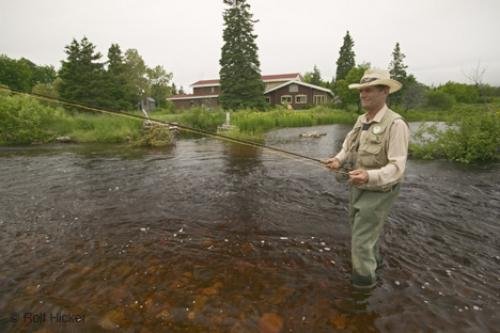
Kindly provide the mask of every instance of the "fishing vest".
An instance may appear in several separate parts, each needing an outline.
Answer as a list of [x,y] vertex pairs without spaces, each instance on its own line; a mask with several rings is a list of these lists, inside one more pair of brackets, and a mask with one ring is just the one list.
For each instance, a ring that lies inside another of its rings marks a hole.
[[[386,111],[380,122],[374,122],[370,123],[366,134],[361,139],[361,134],[363,130],[363,126],[367,126],[367,124],[363,124],[361,120],[363,116],[358,117],[357,121],[354,126],[352,135],[350,135],[347,147],[346,168],[370,170],[380,168],[388,164],[389,161],[387,155],[389,140],[390,127],[396,119],[403,119],[400,115],[387,108]],[[401,181],[400,179],[382,186],[367,185],[369,184],[356,185],[357,188],[375,191],[389,191],[393,186]]]

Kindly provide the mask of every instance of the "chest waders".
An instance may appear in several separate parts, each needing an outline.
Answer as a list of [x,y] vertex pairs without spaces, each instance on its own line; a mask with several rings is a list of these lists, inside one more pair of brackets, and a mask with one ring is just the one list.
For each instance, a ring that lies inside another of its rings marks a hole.
[[[376,276],[375,271],[382,261],[378,249],[378,240],[393,203],[399,192],[399,180],[382,186],[376,186],[364,184],[359,186],[350,186],[350,202],[349,218],[351,229],[352,282],[355,287],[370,288],[376,284]],[[402,119],[399,115],[388,109],[379,123],[362,124],[360,117],[353,128],[353,132],[347,144],[347,156],[343,166],[346,170],[361,169],[367,170],[381,168],[388,163],[387,153],[388,149],[390,128],[395,119]]]

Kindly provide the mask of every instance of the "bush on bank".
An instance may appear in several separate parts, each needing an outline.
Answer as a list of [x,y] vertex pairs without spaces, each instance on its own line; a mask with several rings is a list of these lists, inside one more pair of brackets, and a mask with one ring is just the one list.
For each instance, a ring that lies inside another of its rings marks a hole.
[[410,148],[414,157],[425,159],[446,159],[467,164],[471,163],[496,161],[500,159],[500,111],[488,110],[490,111],[468,112],[457,112],[453,120],[449,122],[446,130],[438,130],[434,125],[423,129],[417,134],[420,144],[412,144]]
[[30,97],[1,95],[0,100],[0,144],[23,144],[52,142],[59,136],[70,136],[74,142],[92,142],[107,143],[124,142],[136,139],[140,135],[141,127],[141,121],[108,115],[85,113],[75,111],[69,112],[59,107],[50,106]]
[[42,104],[35,100],[28,97],[2,95],[0,98],[0,144],[27,144],[37,142],[47,142],[57,135],[57,131],[61,128],[63,123],[67,120],[63,110],[58,108],[53,108]]

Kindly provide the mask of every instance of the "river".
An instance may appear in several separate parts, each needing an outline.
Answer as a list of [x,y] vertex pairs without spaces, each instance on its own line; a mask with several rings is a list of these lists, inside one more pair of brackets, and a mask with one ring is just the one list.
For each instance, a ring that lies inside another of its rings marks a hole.
[[[178,140],[175,146],[162,149],[142,149],[116,145],[59,145],[0,148],[0,331],[14,332],[191,332],[493,332],[500,327],[500,164],[464,167],[449,162],[409,160],[406,179],[384,230],[381,248],[385,260],[377,288],[369,294],[360,294],[350,288],[350,264],[347,185],[336,182],[333,173],[318,164],[255,148],[203,138]],[[275,130],[267,135],[266,144],[322,159],[336,152],[350,127],[342,125]],[[299,134],[313,131],[327,134],[318,138],[303,138]]]

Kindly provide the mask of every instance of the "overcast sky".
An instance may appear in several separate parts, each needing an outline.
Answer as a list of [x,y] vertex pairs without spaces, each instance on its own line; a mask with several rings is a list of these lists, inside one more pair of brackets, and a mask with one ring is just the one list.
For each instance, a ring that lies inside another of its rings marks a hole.
[[[355,43],[356,63],[368,62],[376,67],[387,68],[395,43],[400,42],[409,73],[413,73],[419,81],[429,84],[439,84],[448,81],[468,82],[467,76],[479,65],[486,70],[483,79],[485,83],[500,85],[500,45],[498,36],[500,31],[500,0],[425,0],[413,1],[395,0],[359,1],[313,0],[247,0],[257,21],[255,25],[262,74],[272,74],[310,71],[317,64],[323,79],[330,80],[335,72],[339,49],[346,31],[350,31]],[[191,92],[190,84],[197,80],[218,78],[220,51],[222,46],[223,12],[225,7],[221,0],[0,0],[0,52],[12,58],[25,57],[40,65],[50,64],[59,69],[61,60],[65,59],[64,47],[74,38],[79,40],[85,35],[105,57],[111,43],[118,43],[123,50],[136,48],[149,66],[161,65],[172,73],[174,82]]]

